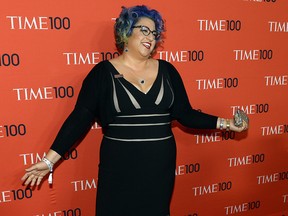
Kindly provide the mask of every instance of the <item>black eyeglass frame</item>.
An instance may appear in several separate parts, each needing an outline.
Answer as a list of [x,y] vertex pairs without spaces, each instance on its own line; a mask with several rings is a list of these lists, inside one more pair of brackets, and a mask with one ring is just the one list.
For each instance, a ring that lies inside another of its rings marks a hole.
[[[150,28],[144,25],[138,25],[136,26],[132,26],[132,28],[140,28],[140,31],[144,34],[142,35],[148,36],[150,35],[151,32],[152,34],[153,35],[155,40],[159,39],[160,38],[160,34],[155,30],[151,31]],[[149,31],[144,31],[147,30]]]

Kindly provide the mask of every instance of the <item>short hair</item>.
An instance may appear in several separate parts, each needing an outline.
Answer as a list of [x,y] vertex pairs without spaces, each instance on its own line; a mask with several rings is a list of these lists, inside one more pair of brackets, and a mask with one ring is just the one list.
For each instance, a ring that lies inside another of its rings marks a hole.
[[155,24],[155,30],[159,33],[160,37],[156,39],[156,43],[155,48],[159,45],[162,40],[163,35],[162,34],[164,31],[164,21],[158,11],[153,9],[149,9],[147,6],[143,5],[139,5],[128,8],[122,6],[122,10],[114,25],[114,34],[115,38],[116,46],[119,52],[122,53],[124,49],[125,43],[127,43],[128,37],[131,36],[133,28],[132,27],[142,18],[150,18]]

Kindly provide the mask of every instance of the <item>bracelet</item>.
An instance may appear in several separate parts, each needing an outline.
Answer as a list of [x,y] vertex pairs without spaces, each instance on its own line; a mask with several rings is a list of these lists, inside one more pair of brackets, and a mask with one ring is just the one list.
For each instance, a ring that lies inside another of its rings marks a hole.
[[222,117],[220,120],[220,125],[219,129],[222,130],[223,130],[224,123],[224,119]]
[[229,131],[230,129],[230,120],[228,119],[226,119],[226,130]]
[[48,179],[48,183],[51,184],[52,184],[53,180],[53,175],[52,177],[53,170],[53,166],[54,164],[46,158],[45,157],[41,160],[48,166],[50,173]]

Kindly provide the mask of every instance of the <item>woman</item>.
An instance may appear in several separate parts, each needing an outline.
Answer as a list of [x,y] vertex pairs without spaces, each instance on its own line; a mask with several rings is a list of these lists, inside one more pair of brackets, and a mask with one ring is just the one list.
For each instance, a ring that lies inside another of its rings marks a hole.
[[164,23],[159,13],[155,10],[151,10],[144,6],[136,6],[129,8],[123,8],[115,24],[115,31],[116,45],[121,55],[114,59],[97,64],[85,78],[74,109],[63,125],[46,157],[40,162],[27,169],[22,179],[26,185],[39,185],[43,177],[53,170],[53,166],[89,129],[96,119],[102,126],[104,135],[101,143],[100,154],[96,211],[97,216],[127,216],[134,215],[165,216],[169,215],[169,206],[174,184],[176,155],[176,145],[171,129],[171,121],[176,120],[185,126],[193,128],[212,129],[224,129],[239,132],[248,129],[248,125],[245,121],[242,127],[235,127],[233,119],[225,119],[199,112],[191,108],[183,83],[176,69],[169,63],[162,60],[154,60],[151,56],[161,41],[161,37],[164,30]]

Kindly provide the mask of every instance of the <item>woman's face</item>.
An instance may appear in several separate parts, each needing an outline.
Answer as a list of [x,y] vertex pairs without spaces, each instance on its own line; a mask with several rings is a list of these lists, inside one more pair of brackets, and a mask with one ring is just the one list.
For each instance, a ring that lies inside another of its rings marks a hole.
[[139,54],[143,57],[150,57],[151,54],[154,49],[156,44],[155,35],[157,35],[156,31],[155,30],[155,25],[154,21],[148,18],[142,18],[134,25],[133,30],[131,35],[128,39],[128,43],[127,46],[129,51],[127,52],[134,54]]

